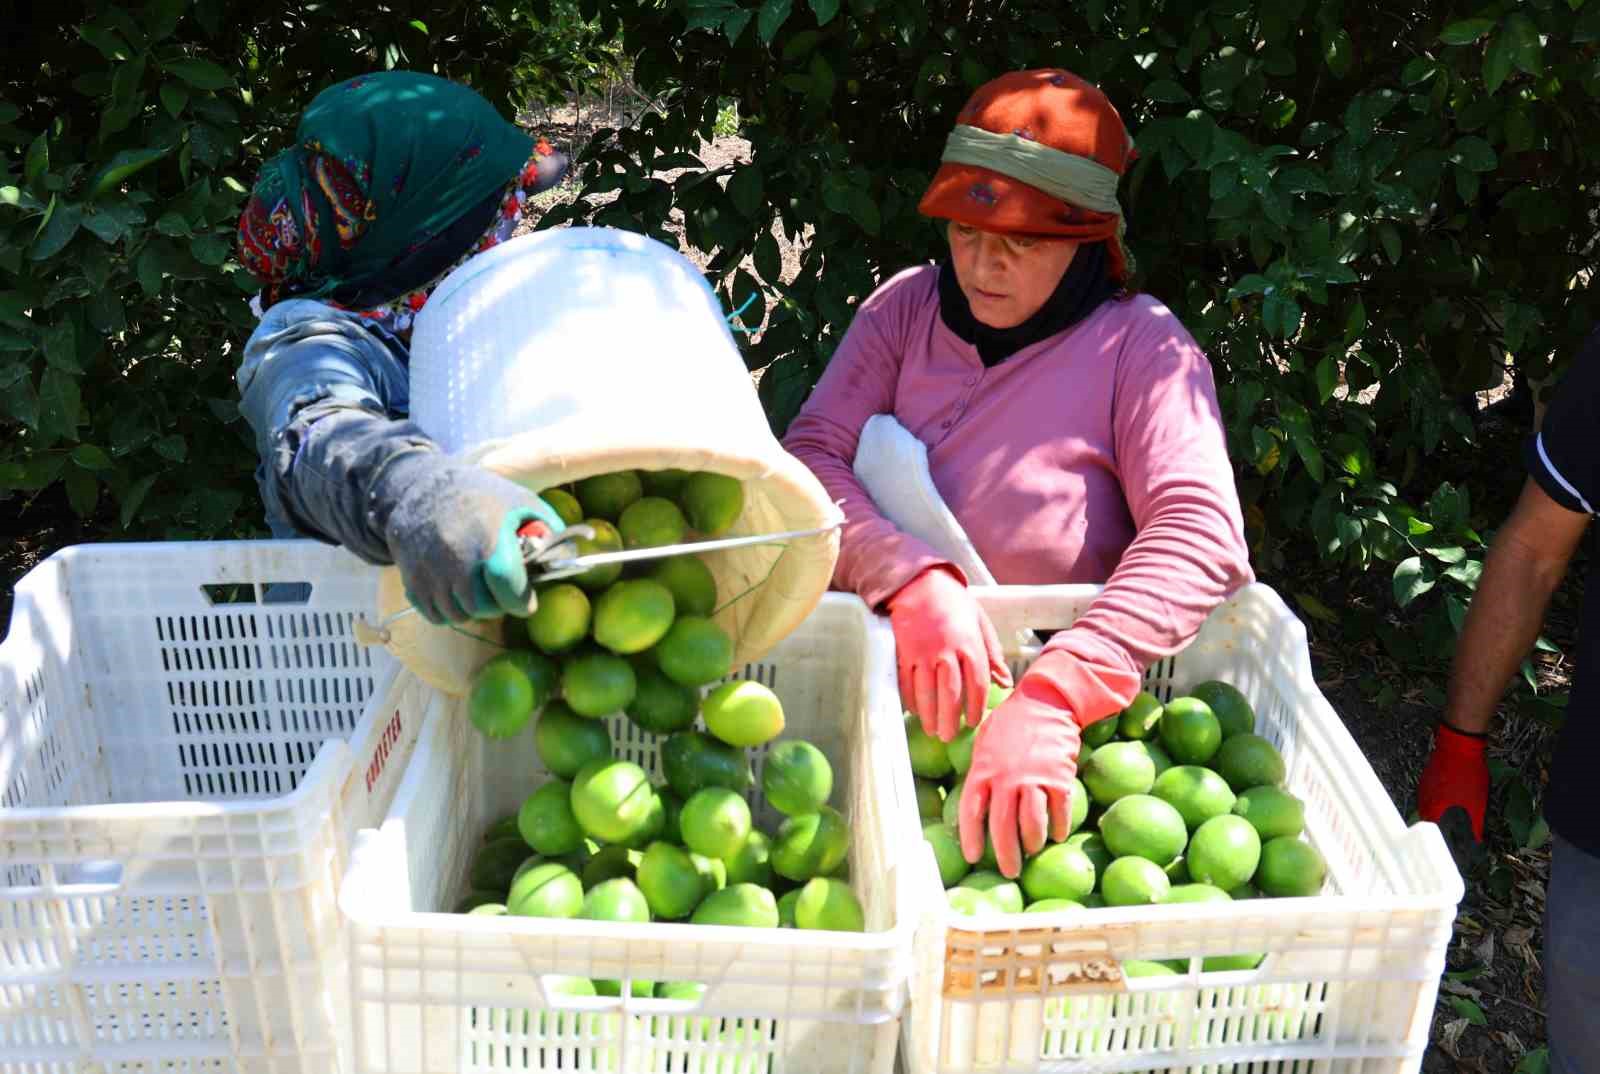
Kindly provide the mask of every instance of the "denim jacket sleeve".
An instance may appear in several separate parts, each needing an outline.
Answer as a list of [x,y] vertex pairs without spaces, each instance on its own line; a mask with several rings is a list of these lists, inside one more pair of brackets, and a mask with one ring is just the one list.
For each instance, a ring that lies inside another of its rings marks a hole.
[[266,519],[275,537],[307,536],[342,545],[368,562],[390,563],[391,555],[371,513],[370,488],[384,464],[402,452],[438,449],[409,419],[408,357],[398,341],[367,326],[357,317],[312,300],[287,300],[271,307],[248,341],[237,377],[242,411],[253,432],[258,456],[257,479],[266,509]]

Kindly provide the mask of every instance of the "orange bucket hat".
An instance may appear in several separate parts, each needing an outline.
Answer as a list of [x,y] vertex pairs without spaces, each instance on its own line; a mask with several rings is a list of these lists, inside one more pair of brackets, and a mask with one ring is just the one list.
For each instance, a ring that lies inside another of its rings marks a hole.
[[1061,68],[1010,72],[979,87],[966,103],[946,144],[941,165],[919,203],[920,213],[996,232],[1059,236],[1084,241],[1108,240],[1111,274],[1118,282],[1126,280],[1131,266],[1122,242],[1123,216],[1116,194],[1118,181],[1138,154],[1119,115],[1101,89]]

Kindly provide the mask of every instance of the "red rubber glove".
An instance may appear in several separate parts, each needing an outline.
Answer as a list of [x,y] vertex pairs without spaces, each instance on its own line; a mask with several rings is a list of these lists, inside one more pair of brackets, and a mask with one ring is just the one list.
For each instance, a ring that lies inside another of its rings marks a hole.
[[917,715],[925,732],[949,743],[960,729],[963,710],[969,725],[977,726],[984,716],[989,682],[1009,687],[1012,680],[994,627],[958,574],[946,567],[932,567],[923,571],[890,597],[887,602],[897,650],[899,687],[904,707]]
[[1021,874],[1022,852],[1039,853],[1047,837],[1059,842],[1069,835],[1071,791],[1081,744],[1080,728],[1117,714],[1139,690],[1139,675],[1122,668],[1095,664],[1058,648],[1044,653],[1023,677],[1016,690],[979,727],[959,809],[961,845],[967,861],[976,863],[984,851],[984,814],[1000,871],[1009,878]]
[[1481,843],[1490,781],[1486,757],[1487,736],[1458,730],[1442,722],[1437,727],[1434,746],[1419,783],[1417,798],[1418,812],[1422,819],[1438,824],[1448,810],[1457,806],[1470,817],[1474,837]]

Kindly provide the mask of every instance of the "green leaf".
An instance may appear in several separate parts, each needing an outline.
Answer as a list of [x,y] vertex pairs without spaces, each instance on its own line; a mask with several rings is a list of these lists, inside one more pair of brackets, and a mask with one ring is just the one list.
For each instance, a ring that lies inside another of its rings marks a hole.
[[25,184],[31,186],[42,176],[49,166],[49,148],[46,135],[42,132],[31,143],[25,157],[23,174]]
[[1426,56],[1419,56],[1409,60],[1402,70],[1401,79],[1402,84],[1408,88],[1423,84],[1435,77],[1440,69],[1438,62]]
[[90,326],[103,335],[112,335],[126,328],[125,309],[121,298],[115,290],[101,287],[92,294],[87,301],[85,309]]
[[881,214],[876,202],[868,191],[860,188],[852,188],[849,196],[850,214],[860,227],[870,235],[877,236],[881,228]]
[[1459,546],[1451,546],[1447,547],[1430,547],[1426,549],[1428,554],[1446,564],[1455,564],[1464,560],[1467,555],[1466,549]]
[[189,0],[152,0],[144,8],[140,20],[146,33],[152,43],[166,39],[174,33]]
[[763,45],[769,45],[791,13],[793,0],[763,0],[757,19],[757,29],[758,37]]
[[190,243],[190,251],[197,261],[205,265],[221,265],[227,258],[230,248],[228,243],[214,232],[194,236]]
[[160,234],[172,237],[187,237],[190,233],[190,224],[183,214],[175,210],[170,210],[162,214],[155,224],[155,229]]
[[1444,572],[1445,576],[1459,583],[1470,590],[1475,590],[1483,572],[1483,561],[1476,559],[1467,559],[1462,562],[1451,566]]
[[1247,274],[1236,282],[1227,293],[1227,298],[1231,300],[1253,294],[1269,294],[1275,290],[1274,284],[1264,276],[1259,274]]
[[1473,43],[1495,28],[1495,20],[1484,18],[1470,18],[1451,23],[1444,28],[1440,35],[1440,42],[1449,45],[1464,45]]
[[1302,592],[1294,592],[1294,598],[1299,607],[1314,619],[1336,626],[1340,620],[1338,615],[1324,603],[1311,594]]
[[735,208],[742,215],[753,220],[758,218],[765,204],[763,194],[763,177],[759,164],[751,163],[740,167],[729,180],[727,187],[727,193]]
[[1528,835],[1523,844],[1524,849],[1531,850],[1536,850],[1542,847],[1548,840],[1550,836],[1550,826],[1541,813],[1534,821],[1530,827]]
[[115,188],[132,176],[167,155],[169,148],[153,149],[120,150],[96,175],[89,185],[89,198],[93,199]]
[[1396,566],[1393,576],[1393,592],[1396,601],[1401,608],[1405,608],[1417,598],[1432,589],[1436,580],[1431,568],[1424,564],[1419,556],[1412,556],[1403,560]]
[[148,474],[133,483],[121,497],[121,508],[119,516],[119,525],[126,531],[159,475],[155,474]]
[[1164,103],[1184,103],[1190,100],[1190,94],[1183,86],[1176,82],[1168,79],[1158,79],[1148,84],[1145,88],[1145,95],[1148,99]]
[[1336,78],[1344,78],[1351,72],[1354,62],[1354,50],[1352,38],[1348,32],[1341,28],[1333,33],[1324,35],[1323,46],[1324,58],[1330,70]]
[[1315,377],[1318,389],[1319,403],[1325,403],[1331,398],[1339,383],[1340,377],[1340,372],[1338,363],[1330,353],[1324,356],[1318,363],[1315,370]]
[[427,25],[419,19],[411,19],[407,25],[416,30],[424,35],[428,35],[429,31]]
[[835,17],[840,7],[840,0],[810,0],[810,5],[816,17],[819,26],[825,26]]
[[77,446],[70,454],[71,461],[81,468],[92,471],[101,471],[110,469],[113,464],[109,455],[101,448],[92,444],[85,443]]
[[1517,12],[1510,15],[1502,32],[1508,43],[1514,65],[1526,74],[1536,77],[1542,75],[1544,68],[1542,51],[1543,47],[1538,28],[1526,14]]
[[64,203],[57,206],[56,211],[51,213],[29,252],[30,260],[41,261],[61,252],[77,233],[84,217],[82,205]]
[[743,30],[748,26],[754,15],[750,10],[740,9],[727,16],[722,25],[723,29],[730,43],[736,43]]
[[62,478],[70,506],[79,517],[86,517],[93,512],[98,502],[99,492],[99,481],[93,474],[81,469],[72,468],[64,471]]
[[1501,87],[1513,68],[1515,43],[1508,34],[1503,31],[1491,38],[1485,53],[1483,69],[1485,88],[1489,94],[1493,94]]
[[77,31],[80,38],[95,48],[107,61],[122,61],[127,59],[130,54],[129,46],[114,32],[104,27],[94,25],[78,26]]
[[1472,1024],[1480,1027],[1487,1025],[1487,1020],[1481,1008],[1473,1001],[1464,997],[1453,995],[1449,997],[1450,1004],[1458,1016],[1465,1018]]
[[70,439],[75,436],[81,408],[80,385],[72,375],[55,368],[48,368],[44,371],[39,388],[39,410],[38,427],[41,434],[49,438]]
[[1484,173],[1493,171],[1498,166],[1498,158],[1494,150],[1487,141],[1477,136],[1469,135],[1458,139],[1452,147],[1448,159],[1458,166],[1473,172]]
[[86,372],[78,360],[75,328],[71,319],[65,319],[44,329],[42,347],[46,361],[50,367],[74,374],[81,374]]
[[1262,320],[1270,333],[1285,339],[1291,338],[1298,332],[1302,318],[1301,308],[1296,301],[1278,292],[1274,291],[1265,296],[1262,309]]
[[[21,379],[6,387],[5,391],[0,391],[0,413],[8,414],[17,422],[32,430],[38,430],[40,421],[40,403],[31,378],[25,375]],[[24,375],[28,371],[23,367]]]
[[1512,1074],[1549,1074],[1550,1064],[1548,1049],[1545,1045],[1524,1054]]
[[1312,121],[1301,132],[1300,145],[1308,147],[1313,147],[1324,144],[1338,137],[1342,131],[1336,125],[1322,121]]
[[773,234],[768,230],[762,232],[756,243],[753,253],[753,261],[757,274],[770,287],[776,287],[780,280],[782,269],[781,252]]
[[1392,265],[1398,264],[1402,254],[1401,238],[1398,230],[1390,223],[1386,221],[1379,225],[1378,230],[1380,241],[1387,257]]
[[126,236],[128,229],[120,217],[104,213],[92,212],[83,217],[82,226],[108,244],[113,244]]
[[159,90],[159,96],[166,111],[174,119],[178,118],[189,101],[189,90],[182,84],[175,82],[168,82],[162,84]]
[[156,441],[153,446],[153,450],[162,457],[174,462],[183,462],[187,458],[188,450],[186,441],[181,435],[173,434],[162,438]]
[[187,58],[162,63],[163,69],[197,89],[204,90],[221,90],[233,86],[233,80],[223,68],[209,60],[198,58]]

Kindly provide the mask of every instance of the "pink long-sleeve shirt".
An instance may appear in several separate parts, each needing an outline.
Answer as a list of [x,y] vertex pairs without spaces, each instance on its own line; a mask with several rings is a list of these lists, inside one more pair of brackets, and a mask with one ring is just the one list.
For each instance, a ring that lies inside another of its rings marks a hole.
[[814,392],[784,438],[785,447],[811,468],[847,514],[833,583],[877,607],[925,568],[949,561],[884,518],[853,474],[852,465],[863,426],[874,414],[891,414],[927,446],[932,479],[996,580],[1003,584],[1105,583],[1103,591],[1072,628],[1054,635],[1046,650],[1063,650],[1122,683],[1118,695],[1151,663],[1182,648],[1222,599],[1253,578],[1209,360],[1172,312],[1147,294],[1106,302],[1081,322],[986,369],[973,346],[952,333],[940,316],[936,265],[910,269],[885,282],[862,304]]

